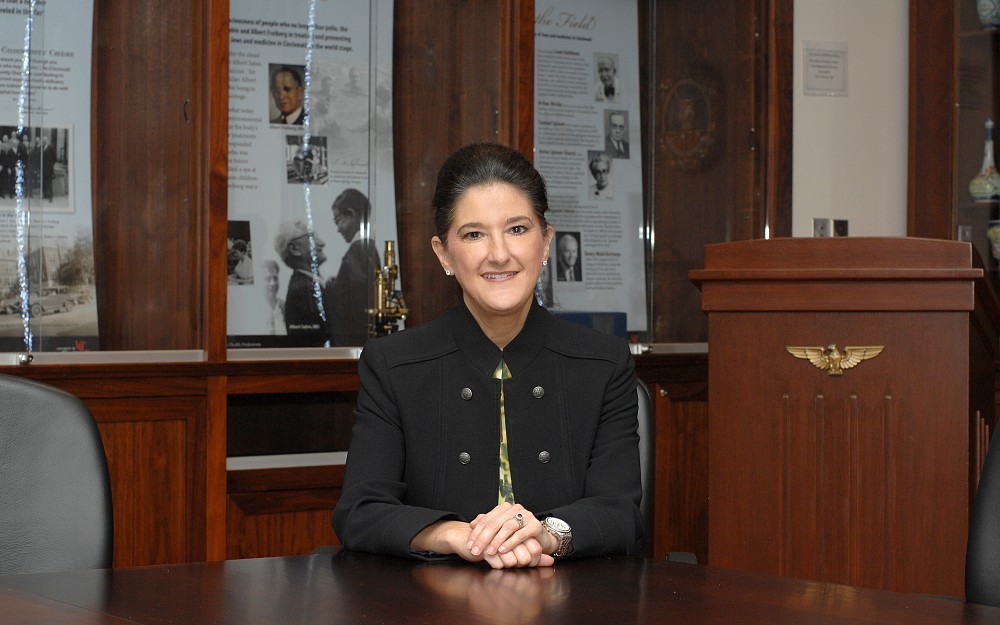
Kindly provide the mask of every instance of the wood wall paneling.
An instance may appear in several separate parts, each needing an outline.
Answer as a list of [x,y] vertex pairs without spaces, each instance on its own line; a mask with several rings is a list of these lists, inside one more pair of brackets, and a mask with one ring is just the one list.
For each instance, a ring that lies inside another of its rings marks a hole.
[[662,559],[670,552],[675,551],[694,553],[701,564],[708,563],[707,515],[708,511],[708,415],[707,384],[702,382],[657,384],[651,387],[654,398],[656,450],[655,492],[653,536],[648,538],[653,542],[652,557]]
[[202,245],[208,247],[202,252],[207,261],[201,268],[205,289],[201,311],[204,321],[202,325],[202,345],[210,362],[225,361],[227,338],[228,161],[229,55],[229,0],[201,0],[201,20],[196,20],[194,41],[203,43],[192,52],[203,52],[191,105],[199,151],[193,152],[198,166],[191,173],[195,191],[194,195],[202,209],[202,222],[206,236]]
[[954,195],[953,161],[956,144],[954,117],[957,98],[957,84],[954,34],[957,6],[955,2],[935,0],[910,0],[909,77],[908,204],[907,235],[950,239],[956,237],[956,223],[953,209]]
[[[645,7],[651,26],[642,32],[650,58],[643,61],[644,76],[650,76],[644,101],[652,101],[652,114],[643,114],[649,146],[644,146],[644,157],[650,162],[647,186],[655,237],[650,281],[657,286],[653,291],[651,335],[656,342],[697,342],[706,340],[707,327],[697,290],[688,279],[688,271],[702,265],[702,247],[707,243],[764,237],[766,225],[771,236],[790,236],[791,61],[779,56],[791,52],[791,1],[738,2],[690,0],[658,0]],[[703,160],[684,160],[670,146],[672,126],[669,96],[672,88],[683,80],[694,80],[711,98],[710,134],[714,147]]]
[[343,466],[307,467],[294,469],[230,471],[228,481],[228,558],[264,557],[279,555],[306,555],[319,546],[340,544],[332,529],[331,520],[332,510],[339,498],[343,481]]
[[769,0],[758,5],[757,31],[763,34],[757,42],[757,75],[767,77],[758,92],[761,97],[758,101],[759,119],[765,122],[756,130],[757,142],[764,150],[758,157],[763,165],[758,172],[758,195],[762,196],[765,209],[764,223],[759,222],[753,227],[754,236],[763,236],[765,224],[769,237],[790,237],[792,232],[792,173],[793,118],[794,12],[794,0]]
[[292,555],[307,555],[321,545],[339,545],[331,525],[331,511],[337,500],[337,496],[313,490],[291,492],[269,498],[269,506],[260,506],[260,496],[230,495],[228,511],[229,518],[228,531],[229,540],[226,557],[230,559]]
[[97,422],[105,447],[111,475],[115,528],[114,566],[132,566],[204,560],[204,487],[205,401],[203,397],[161,397],[153,401],[146,397],[112,399],[90,399],[86,401]]
[[534,36],[535,0],[516,0],[510,27],[511,37],[502,43],[505,54],[502,58],[514,59],[513,76],[508,92],[511,115],[501,117],[501,121],[511,124],[511,145],[515,145],[525,156],[533,160],[534,150],[533,129],[534,119]]
[[201,347],[203,275],[206,260],[203,239],[204,205],[192,172],[200,162],[195,149],[199,120],[185,121],[185,103],[198,100],[201,94],[194,82],[199,73],[195,65],[202,42],[194,39],[194,23],[203,19],[200,0],[125,2],[118,0],[95,1],[92,107],[93,203],[95,266],[98,276],[98,298],[101,343],[103,349],[189,349]]
[[471,0],[459,3],[442,0],[396,0],[395,5],[394,34],[394,115],[397,222],[400,240],[400,266],[403,288],[411,313],[408,325],[426,324],[456,304],[460,294],[454,279],[446,279],[429,244],[434,232],[431,204],[438,169],[446,157],[460,147],[473,141],[499,141],[510,144],[521,130],[510,120],[518,102],[517,87],[524,68],[516,68],[512,52],[519,50],[522,42],[509,40],[525,31],[518,23],[525,2],[497,2],[493,0]]
[[204,554],[203,559],[209,561],[226,559],[227,551],[226,481],[227,445],[227,406],[226,386],[227,378],[223,376],[213,376],[208,379],[205,425],[203,506],[204,504]]

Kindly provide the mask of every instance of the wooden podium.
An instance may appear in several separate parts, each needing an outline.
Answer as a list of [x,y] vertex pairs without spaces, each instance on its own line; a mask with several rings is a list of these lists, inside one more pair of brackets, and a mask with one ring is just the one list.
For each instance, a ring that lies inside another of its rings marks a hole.
[[[998,342],[997,305],[967,242],[907,238],[799,238],[745,241],[705,246],[705,268],[689,274],[702,291],[703,307],[709,318],[709,473],[708,564],[897,591],[963,596],[965,551],[970,506],[994,416],[994,366]],[[869,347],[865,354],[849,348]]]

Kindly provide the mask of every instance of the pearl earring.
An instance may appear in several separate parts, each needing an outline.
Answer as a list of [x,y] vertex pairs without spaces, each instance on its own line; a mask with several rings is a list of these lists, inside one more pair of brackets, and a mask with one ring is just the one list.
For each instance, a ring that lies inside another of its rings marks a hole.
[[542,265],[545,266],[547,265],[547,259],[546,259],[542,261]]
[[446,269],[445,272],[446,276],[451,276],[452,274],[452,272],[450,270]]

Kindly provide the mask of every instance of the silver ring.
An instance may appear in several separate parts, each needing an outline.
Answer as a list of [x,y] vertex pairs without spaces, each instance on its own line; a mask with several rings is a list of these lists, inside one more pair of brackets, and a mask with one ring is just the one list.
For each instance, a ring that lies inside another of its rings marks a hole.
[[524,526],[524,518],[522,514],[521,513],[517,513],[513,518],[518,524],[521,530]]

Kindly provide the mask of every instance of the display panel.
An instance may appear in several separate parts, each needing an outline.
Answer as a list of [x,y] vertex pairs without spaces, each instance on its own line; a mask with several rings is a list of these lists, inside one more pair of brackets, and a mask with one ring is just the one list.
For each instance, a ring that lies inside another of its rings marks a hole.
[[280,5],[260,0],[232,0],[230,4],[229,177],[229,230],[227,244],[228,348],[320,348],[361,346],[369,333],[369,311],[375,303],[375,271],[387,263],[382,252],[386,241],[396,240],[392,147],[392,2],[376,1],[319,2],[306,0]]
[[99,349],[92,215],[90,157],[91,22],[93,17],[93,0],[50,0],[46,2],[0,1],[0,352],[17,352],[26,356],[36,351],[88,351]]

